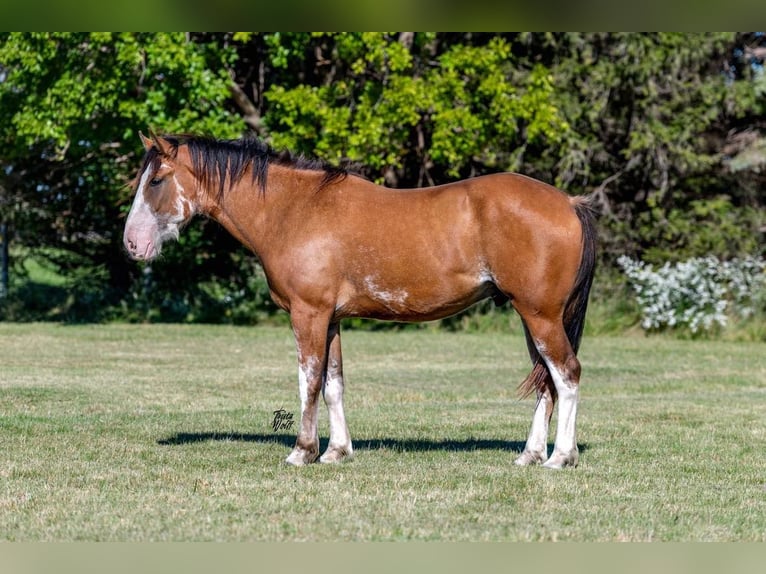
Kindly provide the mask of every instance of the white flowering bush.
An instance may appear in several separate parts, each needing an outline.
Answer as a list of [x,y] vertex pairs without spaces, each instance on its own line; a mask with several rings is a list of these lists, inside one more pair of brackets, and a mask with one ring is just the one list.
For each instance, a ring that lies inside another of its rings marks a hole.
[[635,293],[642,315],[642,327],[647,330],[659,330],[665,328],[688,327],[692,333],[725,326],[730,316],[750,317],[766,298],[766,261],[761,256],[722,261],[712,256],[694,258],[678,263],[666,263],[657,269],[645,263],[622,255],[616,262],[622,269]]

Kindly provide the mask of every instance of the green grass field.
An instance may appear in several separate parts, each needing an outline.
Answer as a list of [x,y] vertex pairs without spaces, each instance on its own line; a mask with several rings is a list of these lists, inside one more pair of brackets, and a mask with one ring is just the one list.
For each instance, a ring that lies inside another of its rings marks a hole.
[[[50,324],[0,324],[0,539],[15,541],[167,541],[331,540],[670,541],[713,540],[766,541],[766,344],[679,340],[662,337],[587,337],[581,353],[584,371],[579,424],[580,466],[562,471],[515,467],[512,462],[526,437],[534,403],[515,399],[515,387],[529,369],[522,335],[430,332],[345,332],[346,410],[356,450],[355,461],[337,466],[288,467],[282,463],[294,442],[294,430],[273,432],[273,411],[282,407],[298,416],[297,369],[290,329],[151,325],[66,326]],[[327,441],[327,415],[322,407],[320,436]]]

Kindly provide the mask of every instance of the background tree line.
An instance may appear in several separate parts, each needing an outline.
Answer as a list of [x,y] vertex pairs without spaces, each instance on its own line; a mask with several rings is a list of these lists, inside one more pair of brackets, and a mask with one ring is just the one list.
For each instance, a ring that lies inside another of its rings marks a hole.
[[171,320],[255,322],[275,312],[256,259],[212,222],[198,219],[182,234],[181,241],[149,268],[128,261],[121,246],[122,227],[132,194],[129,186],[143,154],[137,131],[200,132],[231,139],[251,132],[277,147],[352,165],[367,178],[396,187],[431,185],[490,172],[513,170],[547,181],[573,194],[595,193],[601,213],[602,269],[605,284],[617,282],[614,261],[624,253],[654,264],[710,254],[723,258],[763,254],[765,225],[766,108],[766,37],[760,33],[681,34],[533,33],[496,34],[406,33],[1,33],[0,43],[0,217],[10,249],[12,288],[0,305],[0,318]]

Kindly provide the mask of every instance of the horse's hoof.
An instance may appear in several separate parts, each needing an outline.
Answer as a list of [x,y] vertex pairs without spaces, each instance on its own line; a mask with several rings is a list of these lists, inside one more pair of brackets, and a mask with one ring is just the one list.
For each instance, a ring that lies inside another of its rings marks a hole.
[[322,455],[319,460],[320,463],[329,464],[351,461],[353,458],[353,452],[350,444],[348,447],[329,447]]
[[542,463],[545,459],[546,453],[540,453],[524,450],[520,456],[515,459],[514,464],[521,466],[525,466],[534,465]]
[[314,451],[308,451],[304,449],[296,447],[285,460],[285,464],[301,467],[312,463],[317,459],[318,453]]
[[555,451],[548,460],[543,463],[543,467],[551,469],[561,469],[568,466],[576,467],[578,462],[578,453],[576,450],[569,453],[563,453]]

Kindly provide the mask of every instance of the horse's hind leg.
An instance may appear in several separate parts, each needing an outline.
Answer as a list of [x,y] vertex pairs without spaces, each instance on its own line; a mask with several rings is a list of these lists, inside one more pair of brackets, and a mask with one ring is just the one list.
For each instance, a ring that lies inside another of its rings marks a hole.
[[[577,465],[579,455],[576,440],[576,421],[579,391],[580,365],[568,339],[560,318],[555,319],[541,315],[526,316],[525,320],[531,338],[537,351],[547,367],[553,382],[554,388],[559,401],[557,427],[553,453],[542,465],[549,468],[558,468]],[[533,427],[529,437],[534,439],[531,447],[538,447],[536,452],[540,453],[539,446],[544,431],[547,436],[547,426],[553,407],[553,395],[550,389],[544,392],[538,394],[538,402],[533,420]]]
[[547,447],[548,431],[555,401],[550,390],[546,388],[545,391],[537,391],[536,395],[537,401],[532,421],[531,427],[524,450],[515,460],[515,464],[523,466],[533,464],[544,463],[547,459]]
[[330,440],[327,448],[320,458],[320,462],[325,463],[339,462],[345,460],[349,460],[353,454],[352,444],[345,417],[343,405],[344,381],[343,377],[340,332],[340,323],[332,323],[328,333],[328,353],[326,374],[322,390],[325,403],[328,409],[330,429]]
[[[544,463],[547,459],[547,444],[550,422],[556,397],[553,382],[545,366],[543,386],[536,389],[536,404],[531,427],[524,450],[514,462],[518,465],[526,465]],[[533,340],[525,323],[523,323],[530,359],[535,368],[539,368],[538,363],[540,356]]]

